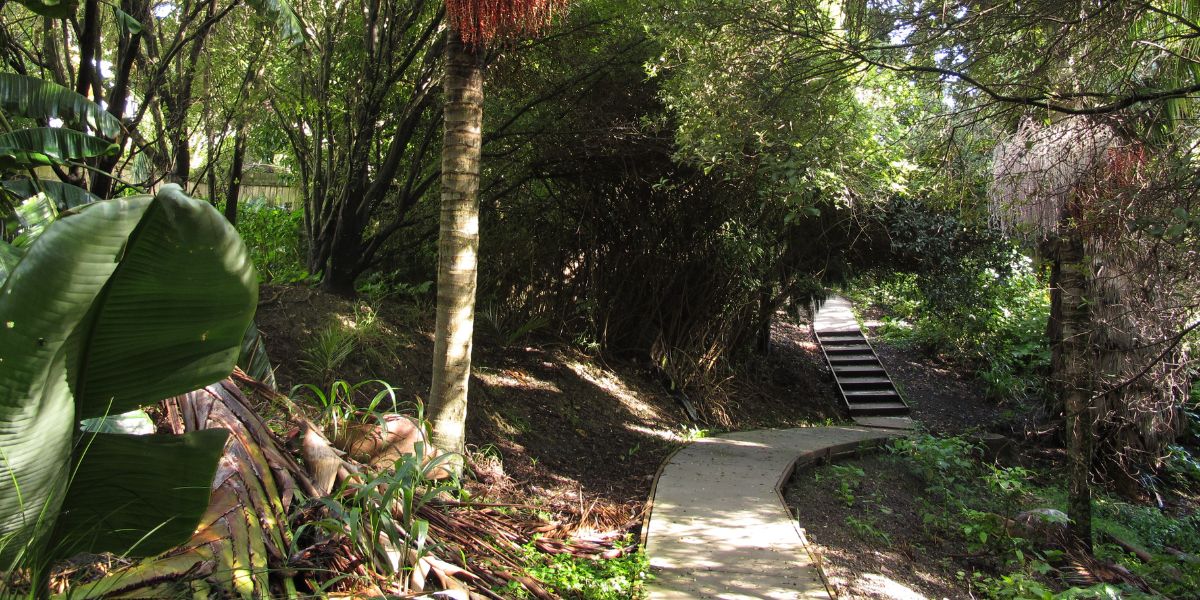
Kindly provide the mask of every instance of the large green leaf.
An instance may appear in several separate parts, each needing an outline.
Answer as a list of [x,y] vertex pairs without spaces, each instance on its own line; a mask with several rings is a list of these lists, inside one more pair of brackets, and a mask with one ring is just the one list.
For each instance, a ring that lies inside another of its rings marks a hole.
[[131,15],[113,5],[112,9],[117,21],[120,25],[121,30],[123,34],[135,35],[143,32],[143,25],[135,18]]
[[25,252],[0,289],[0,471],[11,485],[0,486],[0,537],[15,535],[9,547],[21,546],[36,532],[50,525],[65,488],[76,421],[74,402],[67,379],[67,343],[116,268],[127,237],[151,202],[148,197],[99,203],[83,213],[57,222]]
[[9,274],[19,261],[22,255],[21,251],[0,239],[0,286],[3,286]]
[[[231,371],[256,302],[255,276],[244,246],[223,217],[208,204],[187,198],[177,186],[167,185],[155,198],[141,197],[97,202],[55,222],[31,245],[0,288],[0,474],[13,485],[0,485],[0,540],[11,535],[9,549],[22,546],[29,538],[48,539],[45,530],[59,511],[72,463],[72,441],[79,419],[124,412],[136,406],[186,392],[223,378]],[[158,455],[142,451],[137,460],[157,464]],[[179,514],[194,525],[201,513]],[[144,464],[138,468],[171,470],[171,466]],[[128,540],[119,538],[103,547],[116,547]]]
[[53,18],[68,18],[76,13],[78,5],[78,0],[17,0],[17,2],[23,5],[34,13]]
[[23,167],[65,163],[69,161],[108,155],[116,155],[121,151],[119,146],[106,140],[69,129],[67,128],[39,128],[23,129],[0,134],[0,168],[10,170]]
[[156,433],[157,427],[152,418],[146,411],[139,409],[134,411],[101,417],[85,419],[81,420],[80,428],[82,432],[91,433],[116,434],[147,435]]
[[42,194],[25,199],[16,209],[15,215],[22,228],[21,236],[13,243],[21,247],[33,242],[57,216],[57,211],[52,201]]
[[264,18],[271,22],[277,30],[280,38],[287,44],[291,46],[298,46],[303,44],[307,37],[304,25],[289,0],[246,0],[248,4]]
[[43,191],[47,197],[53,200],[58,210],[63,211],[101,200],[102,199],[79,187],[63,182],[52,180],[43,180],[35,184],[31,179],[19,179],[0,182],[0,185],[20,199],[30,198]]
[[257,305],[256,275],[246,249],[233,227],[210,205],[186,197],[177,185],[167,185],[159,192],[136,231],[130,235],[122,260],[83,330],[79,353],[71,364],[76,370],[72,378],[80,419],[120,413],[172,396],[191,391],[228,376],[239,355],[242,340]]
[[65,557],[81,552],[109,552],[142,556],[155,555],[187,541],[208,504],[213,477],[228,436],[225,429],[211,429],[183,435],[151,435],[147,436],[104,434],[83,437],[80,441],[82,458],[70,484],[58,523],[54,554]]
[[11,73],[0,73],[0,108],[7,112],[33,119],[60,119],[66,124],[77,129],[90,129],[112,139],[119,134],[121,127],[120,121],[101,107],[84,96],[54,83],[40,79]]

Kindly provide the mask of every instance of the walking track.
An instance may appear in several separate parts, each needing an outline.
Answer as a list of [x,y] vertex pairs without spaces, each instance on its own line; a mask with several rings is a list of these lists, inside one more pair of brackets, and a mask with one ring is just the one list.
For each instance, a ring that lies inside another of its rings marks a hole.
[[[700,440],[675,453],[665,464],[655,484],[650,517],[646,529],[646,550],[655,579],[649,586],[651,600],[675,600],[709,598],[727,600],[782,599],[830,600],[820,573],[806,547],[803,529],[787,508],[780,491],[797,463],[854,451],[910,429],[913,423],[907,417],[871,416],[852,413],[859,427],[821,427],[738,432]],[[816,331],[859,331],[846,303],[838,298],[831,311],[823,308]]]

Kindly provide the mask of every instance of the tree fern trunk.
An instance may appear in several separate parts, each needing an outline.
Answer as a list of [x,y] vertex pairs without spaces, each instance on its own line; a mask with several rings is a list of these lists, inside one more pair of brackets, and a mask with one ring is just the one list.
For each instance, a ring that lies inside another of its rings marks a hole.
[[446,47],[444,130],[437,294],[437,311],[432,382],[427,411],[433,423],[433,443],[441,449],[460,452],[464,449],[465,427],[473,332],[479,225],[479,191],[483,89],[483,74],[479,54],[464,46],[458,33],[452,32]]
[[1058,285],[1052,292],[1058,294],[1060,345],[1054,380],[1058,384],[1065,418],[1068,474],[1068,511],[1071,522],[1070,533],[1086,548],[1091,550],[1091,499],[1089,483],[1090,467],[1092,462],[1094,417],[1092,406],[1091,365],[1089,343],[1091,323],[1087,292],[1090,278],[1082,238],[1074,225],[1067,224],[1062,227],[1057,247],[1057,258],[1059,266]]

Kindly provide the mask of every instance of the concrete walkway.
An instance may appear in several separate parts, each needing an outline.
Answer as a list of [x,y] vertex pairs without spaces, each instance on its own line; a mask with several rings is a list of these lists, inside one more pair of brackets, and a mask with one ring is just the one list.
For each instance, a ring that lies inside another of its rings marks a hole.
[[738,432],[700,440],[678,451],[665,465],[657,481],[647,531],[647,552],[655,579],[649,586],[651,600],[718,598],[724,600],[777,599],[830,599],[828,592],[806,548],[802,529],[787,509],[780,491],[798,460],[849,451],[897,433],[863,427],[816,427],[808,428]]
[[845,298],[837,295],[830,295],[816,312],[813,322],[813,328],[818,334],[851,331],[856,332],[860,331],[859,325],[853,314],[851,302]]

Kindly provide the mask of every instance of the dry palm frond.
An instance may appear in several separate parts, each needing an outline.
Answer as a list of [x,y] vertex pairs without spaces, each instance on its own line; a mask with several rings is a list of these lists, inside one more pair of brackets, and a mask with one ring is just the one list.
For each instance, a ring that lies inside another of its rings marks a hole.
[[[463,597],[501,598],[490,589],[514,583],[534,598],[549,599],[558,597],[526,572],[527,547],[548,554],[569,553],[580,557],[611,558],[632,550],[618,545],[624,530],[572,540],[573,527],[548,523],[526,511],[499,510],[498,506],[438,500],[420,506],[415,517],[428,523],[430,539],[425,546],[437,551],[399,553],[407,570],[380,565],[379,557],[363,554],[364,545],[334,529],[310,527],[317,522],[329,522],[330,511],[340,500],[325,494],[256,413],[237,383],[283,408],[302,430],[313,425],[290,400],[237,370],[234,378],[164,403],[167,426],[179,432],[219,427],[231,430],[231,440],[217,470],[209,507],[191,541],[161,556],[134,563],[109,564],[106,557],[96,557],[95,566],[73,565],[59,583],[67,587],[67,579],[102,576],[99,580],[67,588],[71,594],[83,597],[115,596],[158,597],[201,596],[267,598],[313,591],[398,596],[437,589],[454,591]],[[365,477],[367,468],[331,451],[325,463],[337,458],[337,478]],[[396,550],[385,539],[376,548]],[[399,508],[393,508],[393,519],[400,520]],[[313,500],[299,503],[300,494]]]
[[1109,561],[1101,560],[1086,552],[1075,551],[1069,555],[1064,565],[1059,568],[1062,579],[1071,586],[1088,587],[1099,584],[1126,585],[1147,593],[1153,593],[1152,588],[1141,578],[1122,565]]
[[989,197],[992,218],[1001,229],[1011,232],[1021,232],[1045,239],[1055,234],[1063,221],[1064,212],[1080,186],[1096,175],[1097,170],[1104,165],[1109,150],[1121,143],[1112,126],[1084,118],[1069,118],[1047,126],[1027,119],[1010,138],[997,145],[993,153],[993,174]]
[[1154,148],[1119,135],[1115,126],[1087,117],[1070,117],[1048,125],[1029,120],[994,150],[993,180],[989,195],[993,221],[1008,232],[1023,233],[1037,241],[1052,239],[1066,228],[1082,237],[1087,251],[1088,303],[1092,325],[1088,334],[1096,421],[1097,457],[1111,479],[1130,481],[1147,468],[1156,468],[1167,446],[1186,425],[1178,410],[1187,397],[1189,357],[1178,345],[1181,329],[1197,317],[1197,256],[1186,243],[1173,242],[1152,234],[1138,223],[1170,222],[1178,211],[1191,212],[1194,194],[1170,170],[1172,148]]
[[546,26],[556,13],[565,7],[567,0],[446,0],[447,12],[451,23],[466,45],[485,45],[497,39],[536,33]]
[[72,594],[82,597],[129,594],[135,591],[143,597],[176,597],[181,593],[199,594],[220,590],[245,597],[268,598],[274,589],[294,589],[287,566],[291,537],[286,518],[297,491],[310,495],[316,491],[304,470],[287,454],[235,384],[228,380],[164,402],[169,427],[177,433],[222,427],[232,433],[215,475],[210,503],[194,535],[187,543],[162,555],[113,572],[97,582],[72,590]]

